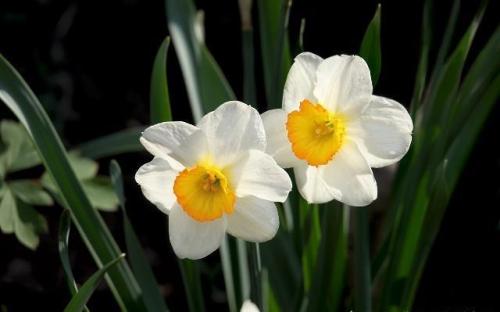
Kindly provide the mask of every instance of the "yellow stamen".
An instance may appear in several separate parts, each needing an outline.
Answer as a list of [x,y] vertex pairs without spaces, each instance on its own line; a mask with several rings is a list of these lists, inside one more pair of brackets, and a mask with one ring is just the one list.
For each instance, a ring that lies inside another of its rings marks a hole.
[[341,147],[344,139],[346,130],[345,123],[345,118],[341,115],[332,113],[327,110],[320,104],[314,104],[307,100],[303,100],[300,104],[299,110],[294,111],[288,114],[287,124],[286,125],[288,138],[292,145],[292,150],[299,159],[307,160],[308,164],[314,166],[323,165],[329,162]]
[[203,164],[199,164],[191,168],[188,168],[179,173],[174,183],[174,192],[180,205],[189,216],[198,221],[210,221],[221,217],[225,213],[231,214],[234,210],[235,198],[235,194],[228,180],[222,170],[212,165]]

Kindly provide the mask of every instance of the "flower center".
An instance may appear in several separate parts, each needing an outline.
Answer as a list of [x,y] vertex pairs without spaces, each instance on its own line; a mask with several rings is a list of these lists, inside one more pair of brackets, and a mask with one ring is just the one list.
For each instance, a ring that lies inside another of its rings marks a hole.
[[332,113],[327,110],[320,104],[314,104],[305,99],[300,104],[299,110],[296,110],[288,114],[286,126],[288,138],[292,145],[292,150],[299,159],[307,160],[308,164],[314,166],[323,165],[329,162],[341,147],[344,139],[346,130],[345,123],[345,118],[341,115]]
[[225,213],[231,214],[234,210],[235,198],[235,194],[225,174],[216,166],[204,164],[199,164],[191,168],[187,168],[178,174],[174,183],[174,192],[180,205],[189,216],[198,221],[210,221],[221,217]]

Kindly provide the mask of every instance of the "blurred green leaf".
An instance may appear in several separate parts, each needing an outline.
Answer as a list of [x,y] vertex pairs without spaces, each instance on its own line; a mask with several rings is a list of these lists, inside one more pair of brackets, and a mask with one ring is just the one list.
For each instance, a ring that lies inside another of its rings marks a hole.
[[196,34],[195,28],[196,20],[195,6],[191,0],[166,0],[166,10],[168,22],[168,26],[174,47],[179,60],[191,106],[192,113],[196,121],[200,120],[203,114],[211,111],[224,102],[235,98],[235,96],[217,64],[204,44]]
[[361,43],[360,52],[360,56],[364,58],[368,64],[371,74],[372,82],[374,86],[377,84],[380,75],[382,58],[381,55],[381,41],[380,37],[381,12],[381,5],[379,4],[376,11],[374,16],[368,26]]
[[7,234],[14,233],[18,240],[25,246],[31,249],[37,249],[39,242],[39,235],[48,231],[47,223],[44,217],[37,212],[34,208],[27,204],[15,199],[14,193],[10,186],[3,187],[0,205],[0,229]]
[[74,151],[83,157],[87,157],[93,159],[108,157],[130,152],[139,152],[144,151],[144,147],[140,144],[139,139],[143,130],[146,129],[143,127],[135,127],[120,131],[89,141],[78,146]]
[[5,154],[3,158],[5,168],[7,172],[12,172],[32,167],[41,164],[41,160],[27,132],[23,126],[17,122],[6,120],[0,121],[0,137],[6,146]]
[[[80,156],[75,153],[70,153],[68,158],[72,167],[76,174],[78,180],[80,181],[84,191],[89,199],[93,207],[105,211],[116,211],[119,203],[109,178],[105,176],[97,176],[98,168],[97,162]],[[46,171],[42,176],[41,181],[43,186],[53,192],[58,194],[58,190],[53,180]]]
[[98,171],[98,163],[88,158],[85,158],[78,155],[76,153],[70,152],[68,156],[70,164],[76,175],[79,180],[85,180],[90,179],[96,176]]
[[14,208],[17,213],[14,218],[15,224],[15,234],[17,238],[22,244],[31,249],[36,249],[39,244],[39,234],[47,233],[48,229],[47,222],[44,217],[40,214],[31,206],[20,201],[16,201],[16,204]]
[[8,183],[11,190],[16,197],[22,201],[28,204],[44,206],[52,206],[54,203],[52,198],[47,192],[43,190],[42,186],[39,182],[30,180],[17,180],[13,181],[9,181]]
[[15,227],[15,214],[16,204],[14,196],[11,190],[4,185],[2,188],[2,193],[0,197],[1,201],[0,202],[0,228],[3,233],[7,234],[14,233]]
[[155,311],[161,312],[169,311],[160,293],[159,288],[150,265],[141,247],[140,242],[127,215],[125,207],[125,200],[122,173],[119,164],[113,159],[110,164],[110,173],[112,182],[116,196],[119,200],[123,215],[125,240],[130,262],[132,269],[143,292],[145,304],[149,311]]
[[281,108],[282,102],[281,96],[285,80],[289,69],[292,63],[292,59],[289,48],[289,42],[286,30],[288,16],[291,4],[290,0],[258,0],[257,3],[259,28],[260,32],[262,64],[262,68],[264,76],[265,89],[267,102],[269,108]]
[[125,257],[125,254],[122,254],[115,259],[105,265],[91,276],[82,286],[76,295],[73,296],[71,300],[65,308],[63,312],[79,312],[84,310],[86,304],[95,290],[99,285],[107,272],[111,267],[115,265]]
[[[64,204],[71,210],[73,219],[85,243],[96,261],[97,265],[101,267],[105,264],[117,258],[121,253],[106,225],[98,213],[92,208],[90,202],[70,165],[66,152],[51,122],[39,101],[17,71],[0,54],[0,98],[17,117],[28,131],[37,147],[46,168],[50,173],[61,192],[61,198]],[[145,309],[141,293],[136,281],[127,264],[123,262],[110,269],[108,283],[120,307],[124,310],[144,311]]]
[[89,198],[91,202],[93,207],[105,211],[116,211],[118,207],[119,202],[117,197],[112,186],[110,178],[103,176],[98,176],[88,180],[82,181],[82,185],[86,194]]
[[150,122],[153,124],[172,119],[170,104],[166,70],[167,62],[167,53],[170,42],[170,38],[166,37],[162,43],[155,57],[151,78],[150,89],[150,116],[151,114]]

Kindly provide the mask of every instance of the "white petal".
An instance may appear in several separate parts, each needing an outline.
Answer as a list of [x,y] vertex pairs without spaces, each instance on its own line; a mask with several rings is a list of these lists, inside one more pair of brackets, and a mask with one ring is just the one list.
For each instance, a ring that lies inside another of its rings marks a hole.
[[334,157],[325,167],[323,173],[323,179],[336,194],[335,199],[351,206],[365,206],[369,204],[377,198],[377,185],[371,169],[354,142],[345,142],[338,153]]
[[172,158],[180,162],[185,166],[190,166],[194,164],[201,158],[208,153],[208,146],[206,136],[202,130],[187,123],[181,122],[166,122],[154,125],[148,128],[144,131],[140,140],[144,147],[152,154],[168,161]]
[[286,127],[287,115],[285,111],[281,109],[274,109],[265,112],[261,115],[266,133],[267,145],[266,152],[272,156],[281,167],[288,168],[297,166],[303,162],[295,156],[292,150],[290,141],[288,140]]
[[314,102],[315,98],[313,94],[314,85],[316,77],[316,70],[323,59],[313,53],[305,52],[295,57],[294,62],[290,69],[285,83],[283,97],[283,108],[287,113],[294,110],[298,109],[301,101],[307,99]]
[[390,99],[378,96],[373,96],[369,105],[363,112],[360,118],[354,123],[352,131],[352,136],[366,160],[371,167],[383,167],[394,163],[398,161],[405,155],[409,148],[412,138],[413,124],[410,116],[407,111],[402,105],[395,101]]
[[294,168],[294,172],[298,190],[303,198],[309,203],[323,203],[328,202],[340,196],[339,192],[330,188],[323,178],[323,173],[325,166],[310,166],[305,163],[300,166]]
[[135,176],[135,180],[141,187],[143,193],[146,198],[164,213],[168,214],[176,201],[176,197],[173,191],[173,186],[175,179],[179,172],[178,168],[174,168],[165,160],[156,156],[151,162],[147,163],[140,167]]
[[225,234],[226,223],[225,218],[220,218],[213,221],[203,222],[199,222],[193,219],[188,215],[184,211],[177,203],[171,210],[169,217],[169,231],[170,241],[174,251],[179,258],[187,258],[196,260],[207,256],[219,248]]
[[215,159],[214,160],[218,165],[223,166],[232,162],[238,157],[240,153],[252,149],[264,151],[266,147],[266,140],[264,128],[260,115],[254,108],[241,102],[235,101],[231,101],[223,104],[214,111],[204,116],[199,123],[199,127],[205,132],[212,155]]
[[292,187],[291,181],[287,173],[281,168],[278,165],[271,156],[260,151],[256,150],[250,150],[233,164],[228,170],[230,177],[231,184],[235,189],[237,197],[254,196],[266,200],[277,202],[284,202]]
[[142,133],[141,142],[148,151],[155,156],[160,157],[169,154],[187,137],[192,133],[197,130],[197,127],[187,123],[179,121],[173,122],[163,122],[149,127]]
[[245,240],[255,242],[263,242],[272,239],[275,235],[279,227],[279,218],[277,209],[274,203],[269,201],[250,196],[247,197],[237,198],[236,205],[234,212],[227,216],[227,232],[236,237]]
[[364,60],[357,56],[337,55],[325,59],[319,66],[317,72],[314,94],[319,102],[334,112],[341,112],[350,115],[355,115],[362,111],[364,107],[368,105],[373,91],[369,68]]
[[240,312],[260,312],[258,308],[254,303],[249,300],[246,300],[243,304],[241,308]]

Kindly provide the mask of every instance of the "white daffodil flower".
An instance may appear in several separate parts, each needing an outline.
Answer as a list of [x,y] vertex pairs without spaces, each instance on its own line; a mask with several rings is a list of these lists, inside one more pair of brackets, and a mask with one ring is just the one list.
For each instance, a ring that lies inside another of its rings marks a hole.
[[268,142],[267,151],[284,168],[293,167],[298,188],[302,196],[310,203],[324,203],[334,199],[352,206],[366,206],[377,198],[377,186],[371,169],[390,165],[400,160],[409,149],[412,137],[413,123],[406,109],[396,101],[371,94],[373,90],[369,69],[365,61],[357,56],[334,56],[324,59],[311,53],[302,53],[296,57],[286,80],[283,98],[283,109],[270,110],[262,115]]
[[292,187],[290,179],[286,172],[280,168],[273,158],[264,152],[266,148],[266,138],[262,121],[258,111],[243,103],[234,101],[225,103],[215,110],[202,118],[197,127],[184,122],[165,122],[151,126],[144,131],[140,140],[143,145],[154,157],[152,161],[142,166],[136,174],[135,179],[140,185],[144,195],[163,212],[169,215],[169,234],[172,247],[179,258],[199,259],[208,255],[217,249],[224,238],[226,231],[235,237],[254,242],[262,242],[273,238],[279,226],[279,220],[275,202],[284,202]]

